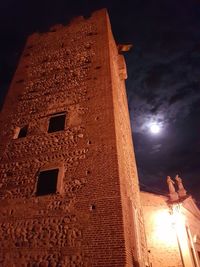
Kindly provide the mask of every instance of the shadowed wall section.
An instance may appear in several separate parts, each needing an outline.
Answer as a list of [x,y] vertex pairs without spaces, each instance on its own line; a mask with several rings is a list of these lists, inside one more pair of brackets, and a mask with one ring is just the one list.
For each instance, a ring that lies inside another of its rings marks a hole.
[[[128,266],[135,263],[141,266],[148,265],[148,259],[145,233],[142,209],[140,201],[138,176],[134,152],[128,107],[127,98],[124,80],[127,78],[126,64],[125,63],[124,56],[118,52],[110,27],[108,26],[110,55],[110,65],[112,81],[112,86],[114,109],[114,113],[116,137],[116,141],[118,158],[119,174],[123,215],[126,250],[126,254]],[[109,26],[109,19],[108,24]]]

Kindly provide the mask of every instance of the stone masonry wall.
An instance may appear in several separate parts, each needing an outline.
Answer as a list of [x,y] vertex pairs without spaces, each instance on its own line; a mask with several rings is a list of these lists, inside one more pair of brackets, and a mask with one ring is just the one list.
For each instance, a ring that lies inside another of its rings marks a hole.
[[[132,266],[132,262],[127,255],[131,254],[130,243],[127,252],[127,235],[124,230],[124,223],[122,209],[126,209],[122,197],[120,183],[123,183],[119,166],[125,164],[124,157],[119,155],[123,152],[117,149],[116,142],[116,120],[114,102],[118,101],[112,92],[113,84],[110,69],[111,58],[109,43],[110,34],[106,11],[102,10],[94,13],[89,19],[79,18],[66,27],[58,26],[51,29],[48,33],[31,35],[28,40],[13,80],[2,111],[0,121],[0,166],[1,170],[0,179],[0,267],[24,267],[28,266],[75,267],[88,266],[109,267]],[[40,170],[58,168],[61,175],[57,192],[51,195],[37,196],[36,192],[38,177]],[[48,127],[50,119],[53,115],[64,111],[66,115],[64,130],[48,133]],[[16,133],[25,126],[29,126],[26,137],[18,138]],[[137,179],[135,184],[136,196],[129,196],[138,200]],[[128,161],[133,159],[128,150]],[[127,103],[120,102],[120,106]],[[120,76],[120,72],[114,75]],[[126,165],[129,171],[133,171]]]

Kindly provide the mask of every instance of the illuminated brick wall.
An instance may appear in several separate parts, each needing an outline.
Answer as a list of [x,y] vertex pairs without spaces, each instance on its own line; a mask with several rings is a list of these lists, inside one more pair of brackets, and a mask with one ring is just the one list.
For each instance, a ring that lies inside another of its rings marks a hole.
[[[142,215],[140,206],[137,173],[133,151],[124,83],[125,73],[122,56],[118,56],[115,43],[112,38],[109,21],[105,9],[94,13],[89,19],[78,18],[66,27],[60,26],[54,27],[48,33],[36,34],[29,37],[14,77],[2,111],[0,125],[0,150],[1,154],[0,163],[1,170],[0,193],[1,202],[0,209],[0,265],[4,267],[19,266],[90,266],[107,267],[134,266],[134,261],[147,262]],[[133,222],[135,217],[134,211],[137,211],[137,222]]]
[[172,226],[172,222],[170,219],[169,208],[166,202],[167,198],[166,197],[144,192],[141,192],[141,198],[143,209],[147,242],[149,253],[149,259],[153,266],[157,267],[161,266],[166,267],[170,267],[175,266],[180,267],[182,266],[177,241],[176,233]]
[[182,200],[178,203],[174,203],[172,207],[168,205],[168,198],[164,196],[145,192],[140,192],[143,210],[148,249],[149,251],[149,259],[152,266],[157,267],[163,266],[164,267],[171,267],[175,266],[179,267],[190,266],[199,266],[200,262],[199,253],[199,249],[197,237],[200,236],[200,212],[192,198],[188,197]]

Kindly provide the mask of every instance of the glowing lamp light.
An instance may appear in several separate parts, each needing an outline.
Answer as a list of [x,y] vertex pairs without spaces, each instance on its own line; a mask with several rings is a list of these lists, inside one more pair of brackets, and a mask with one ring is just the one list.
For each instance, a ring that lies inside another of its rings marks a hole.
[[[180,266],[193,266],[193,260],[195,259],[195,262],[198,262],[194,253],[194,259],[191,256],[191,248],[189,242],[196,240],[195,236],[192,238],[189,227],[186,226],[187,222],[183,212],[182,206],[180,204],[174,204],[171,208],[171,212],[167,209],[159,210],[156,211],[151,219],[153,227],[153,231],[151,231],[151,239],[156,246],[157,247],[173,250],[178,249],[180,253],[181,257],[182,264],[184,264]],[[190,243],[192,245],[193,251],[195,251],[194,246]]]
[[153,218],[154,230],[151,234],[152,234],[152,238],[156,241],[155,242],[165,245],[163,246],[176,247],[177,243],[176,237],[175,230],[173,226],[173,219],[168,210],[159,210],[154,214]]
[[172,213],[171,215],[167,209],[160,210],[155,213],[153,217],[154,225],[154,231],[153,235],[156,240],[161,243],[165,244],[165,246],[168,246],[173,247],[177,246],[177,236],[176,238],[177,234],[182,242],[185,238],[185,218],[181,212],[176,208],[175,208]]

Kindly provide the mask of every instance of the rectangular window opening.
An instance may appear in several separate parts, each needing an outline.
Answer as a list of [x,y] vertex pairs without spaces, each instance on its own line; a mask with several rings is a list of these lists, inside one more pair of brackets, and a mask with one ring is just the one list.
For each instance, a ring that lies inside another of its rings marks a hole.
[[37,196],[41,196],[45,195],[54,194],[57,192],[57,187],[58,177],[59,169],[52,169],[50,170],[45,170],[40,172],[38,177],[36,193]]
[[49,122],[48,133],[50,133],[63,130],[65,129],[65,125],[66,115],[65,113],[60,113],[62,114],[55,115],[50,118]]
[[28,125],[26,125],[24,126],[20,128],[21,127],[16,127],[14,131],[14,134],[13,139],[23,138],[27,136],[28,130]]
[[19,132],[18,138],[22,138],[27,136],[28,128],[27,124],[26,126],[22,127]]

